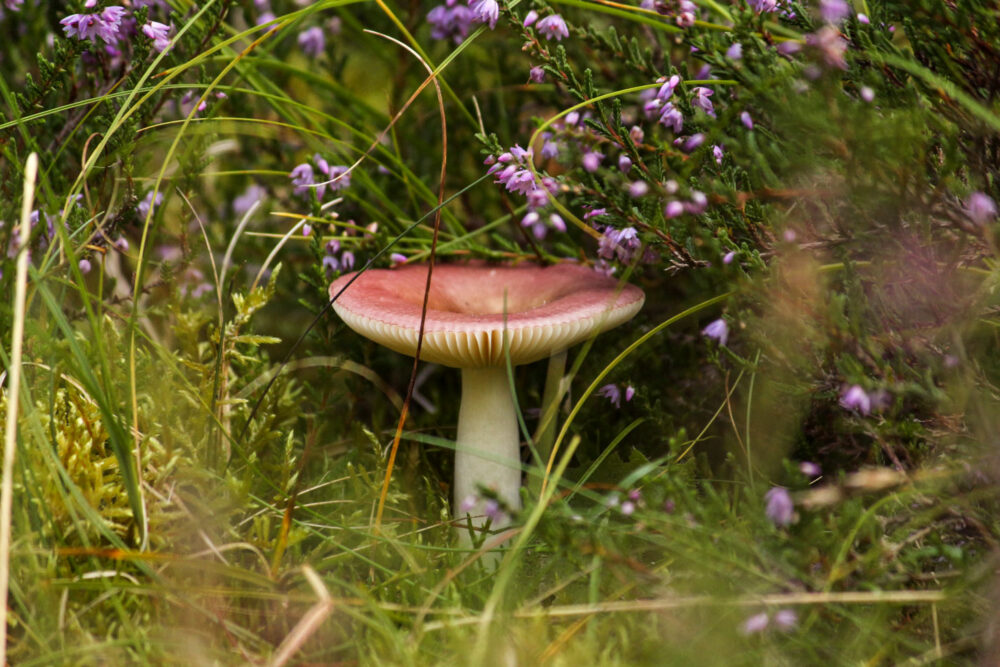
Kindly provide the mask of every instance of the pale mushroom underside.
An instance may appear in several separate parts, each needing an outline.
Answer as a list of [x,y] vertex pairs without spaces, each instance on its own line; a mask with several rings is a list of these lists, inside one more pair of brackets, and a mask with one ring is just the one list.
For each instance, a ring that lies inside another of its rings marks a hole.
[[[512,266],[490,266],[480,263],[438,266],[434,270],[420,359],[453,367],[497,366],[505,362],[504,344],[507,339],[512,363],[521,364],[539,360],[631,319],[644,303],[643,291],[573,263],[544,267],[532,265]],[[337,299],[333,308],[349,327],[368,338],[398,352],[414,357],[419,333],[422,301],[426,283],[426,265],[415,265],[386,270],[369,270]],[[331,297],[337,294],[353,274],[340,277],[330,288]]]

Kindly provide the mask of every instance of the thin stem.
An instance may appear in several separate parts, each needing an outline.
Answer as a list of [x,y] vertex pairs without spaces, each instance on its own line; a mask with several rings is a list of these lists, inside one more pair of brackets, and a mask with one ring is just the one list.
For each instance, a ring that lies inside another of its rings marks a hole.
[[38,164],[38,155],[31,152],[26,163],[20,232],[19,236],[21,244],[16,267],[15,294],[13,309],[12,343],[9,369],[2,480],[2,489],[0,493],[0,665],[6,664],[7,616],[8,603],[13,474],[16,446],[18,408],[25,315],[26,290],[29,258],[30,221]]
[[[502,366],[462,369],[462,400],[459,414],[454,477],[454,499],[456,514],[471,514],[474,527],[486,524],[487,500],[482,498],[478,488],[485,487],[493,491],[512,510],[519,510],[521,477],[519,432],[513,403],[507,381],[506,369]],[[507,524],[494,517],[491,527],[498,528]]]
[[[568,356],[567,350],[563,350],[552,355],[549,359],[542,403],[542,410],[537,431],[534,438],[538,460],[535,462],[543,468],[549,457],[555,437],[556,429],[556,417],[559,403],[564,393],[562,385]],[[533,496],[537,496],[541,490],[541,480],[544,475],[529,478],[528,486]]]

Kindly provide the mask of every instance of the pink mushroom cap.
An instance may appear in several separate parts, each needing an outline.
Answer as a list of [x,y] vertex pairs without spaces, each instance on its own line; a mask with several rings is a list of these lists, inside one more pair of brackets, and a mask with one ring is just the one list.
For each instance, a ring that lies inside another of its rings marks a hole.
[[[568,263],[549,266],[527,264],[509,266],[473,262],[434,266],[420,359],[456,368],[496,366],[504,363],[504,335],[506,331],[512,364],[524,364],[542,359],[631,319],[644,304],[644,294],[639,288],[602,275],[580,265]],[[415,356],[428,266],[415,264],[365,272],[333,303],[336,312],[350,328],[364,336],[404,355]],[[354,274],[343,275],[330,285],[331,297],[336,296]]]

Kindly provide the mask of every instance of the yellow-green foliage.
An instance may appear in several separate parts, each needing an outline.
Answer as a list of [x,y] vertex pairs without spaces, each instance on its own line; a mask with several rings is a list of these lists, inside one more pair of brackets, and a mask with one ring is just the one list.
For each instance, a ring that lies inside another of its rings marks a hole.
[[[20,483],[14,492],[30,499],[36,507],[36,514],[47,519],[42,529],[46,537],[57,537],[73,543],[99,540],[99,530],[89,522],[74,520],[81,513],[74,507],[79,501],[85,502],[105,523],[105,527],[126,538],[134,532],[133,516],[123,484],[118,462],[109,446],[108,435],[97,405],[77,388],[68,385],[56,389],[50,400],[38,399],[31,419],[38,421],[29,429],[26,418],[22,415],[22,439],[18,456],[26,457],[35,474],[30,488]],[[144,434],[141,443],[141,474],[150,523],[162,527],[177,510],[168,496],[172,479],[184,457],[176,452],[168,452],[156,438]],[[0,412],[6,414],[6,396],[0,399]],[[38,441],[41,433],[46,439]]]

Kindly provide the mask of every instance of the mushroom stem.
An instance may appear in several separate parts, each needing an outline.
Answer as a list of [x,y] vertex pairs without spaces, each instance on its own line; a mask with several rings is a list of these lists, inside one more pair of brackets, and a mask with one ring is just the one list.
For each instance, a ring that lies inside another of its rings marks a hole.
[[[462,369],[462,398],[459,415],[456,449],[454,486],[454,500],[456,511],[468,511],[473,517],[472,524],[477,527],[485,524],[486,501],[478,498],[479,485],[494,489],[499,497],[512,509],[520,509],[521,466],[520,461],[520,440],[515,410],[505,368],[501,366]],[[465,500],[471,496],[477,497],[475,504],[469,509]],[[492,528],[500,527],[508,522],[493,520]]]

